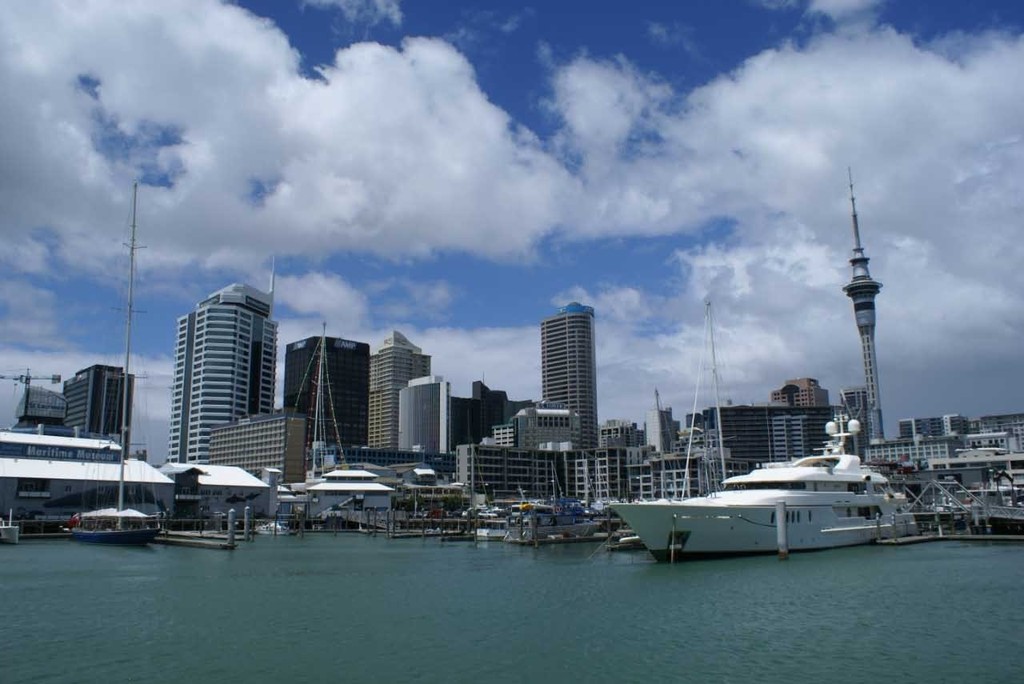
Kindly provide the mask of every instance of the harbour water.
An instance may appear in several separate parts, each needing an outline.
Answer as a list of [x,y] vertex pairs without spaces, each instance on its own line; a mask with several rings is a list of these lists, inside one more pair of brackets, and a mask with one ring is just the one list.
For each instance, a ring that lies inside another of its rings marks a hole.
[[232,552],[170,547],[112,548],[61,541],[32,541],[0,549],[2,601],[0,682],[363,682],[829,682],[1019,682],[1019,642],[1024,630],[1024,545],[947,542],[892,548],[868,547],[795,555],[785,562],[769,556],[668,565],[652,563],[646,553],[607,553],[592,543],[533,549],[504,544],[440,543],[435,539],[392,540],[356,535],[261,538]]

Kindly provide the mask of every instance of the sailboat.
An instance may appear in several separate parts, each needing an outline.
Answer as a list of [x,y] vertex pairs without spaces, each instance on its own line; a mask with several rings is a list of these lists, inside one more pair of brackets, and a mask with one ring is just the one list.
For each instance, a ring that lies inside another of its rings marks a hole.
[[133,289],[135,274],[137,183],[133,184],[131,231],[129,245],[130,258],[125,335],[125,354],[123,374],[123,392],[121,444],[117,507],[95,510],[76,514],[71,521],[72,538],[80,542],[122,545],[145,545],[152,541],[160,531],[157,518],[124,506],[125,463],[130,447],[129,425],[130,403],[130,393],[128,389],[131,346],[131,325],[133,309]]

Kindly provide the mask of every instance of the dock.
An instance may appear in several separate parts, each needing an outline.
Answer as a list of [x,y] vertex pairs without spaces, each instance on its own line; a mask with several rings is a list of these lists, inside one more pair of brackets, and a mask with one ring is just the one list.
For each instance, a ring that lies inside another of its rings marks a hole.
[[1024,542],[1024,535],[976,534],[950,534],[942,535],[930,534],[923,535],[876,540],[878,544],[887,545],[908,545],[931,542],[948,541],[981,542],[1018,543]]
[[231,550],[237,548],[237,543],[231,543],[226,535],[214,535],[198,533],[180,532],[165,532],[157,536],[151,543],[172,546],[178,546],[196,548]]

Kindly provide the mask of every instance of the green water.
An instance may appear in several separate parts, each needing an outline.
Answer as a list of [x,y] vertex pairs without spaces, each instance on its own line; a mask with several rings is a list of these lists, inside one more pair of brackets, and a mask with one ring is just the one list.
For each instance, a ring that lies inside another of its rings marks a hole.
[[783,563],[772,556],[660,566],[641,553],[607,553],[590,544],[534,549],[500,544],[440,543],[435,539],[390,540],[353,535],[308,535],[304,539],[263,537],[232,552],[156,546],[139,549],[31,541],[0,548],[0,682],[484,682],[985,682],[1020,682],[1019,649],[1024,630],[1024,546],[946,542],[894,548],[870,547],[795,555]]

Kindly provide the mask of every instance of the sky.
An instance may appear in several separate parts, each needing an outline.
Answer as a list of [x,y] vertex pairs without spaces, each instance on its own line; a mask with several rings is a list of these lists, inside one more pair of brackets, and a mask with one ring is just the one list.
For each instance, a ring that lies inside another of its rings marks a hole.
[[[121,0],[0,3],[0,376],[71,374],[96,363],[122,365],[132,182],[139,181],[132,371],[139,374],[134,444],[160,463],[166,454],[176,319],[210,293],[236,281],[267,289],[275,272],[275,317],[279,322],[279,397],[285,344],[320,332],[369,343],[373,351],[396,329],[425,351],[456,396],[469,396],[475,379],[516,399],[540,399],[540,321],[571,300],[595,307],[599,419],[642,421],[658,395],[677,415],[712,404],[704,303],[711,300],[720,397],[738,403],[763,402],[788,379],[813,376],[837,401],[840,388],[864,384],[858,333],[842,287],[851,277],[850,174],[871,275],[880,282],[876,337],[881,404],[889,437],[900,418],[1023,412],[1024,256],[1021,180],[1024,176],[1024,4],[1008,0],[731,0],[713,3],[564,0],[536,4],[406,0]],[[22,387],[0,378],[0,424],[11,424]]]

